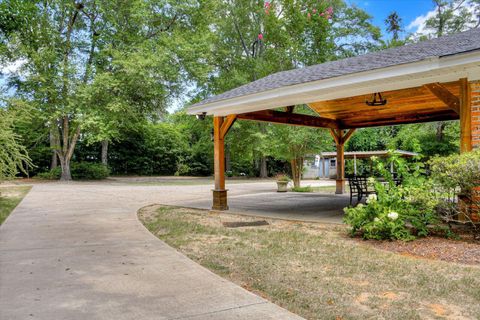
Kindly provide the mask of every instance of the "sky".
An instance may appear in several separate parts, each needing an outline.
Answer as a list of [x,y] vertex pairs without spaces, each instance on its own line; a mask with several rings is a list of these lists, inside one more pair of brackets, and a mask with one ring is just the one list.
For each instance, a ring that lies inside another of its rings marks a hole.
[[420,27],[420,30],[429,12],[434,10],[435,7],[432,0],[347,0],[348,3],[353,4],[367,11],[373,18],[373,23],[382,28],[382,34],[386,35],[384,21],[391,12],[396,11],[402,19],[403,26],[406,34],[416,32]]

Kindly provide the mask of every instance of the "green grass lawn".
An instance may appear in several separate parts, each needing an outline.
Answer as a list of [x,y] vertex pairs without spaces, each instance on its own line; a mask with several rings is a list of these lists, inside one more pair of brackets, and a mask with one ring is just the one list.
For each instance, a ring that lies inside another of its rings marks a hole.
[[28,192],[31,188],[31,186],[0,186],[0,226],[8,216],[19,203]]
[[416,258],[379,250],[345,236],[347,228],[340,226],[293,222],[267,219],[269,226],[228,229],[221,224],[225,221],[250,221],[256,218],[235,215],[211,213],[207,211],[158,206],[141,209],[139,217],[151,232],[192,259],[221,276],[287,309],[308,319],[480,319],[480,267]]

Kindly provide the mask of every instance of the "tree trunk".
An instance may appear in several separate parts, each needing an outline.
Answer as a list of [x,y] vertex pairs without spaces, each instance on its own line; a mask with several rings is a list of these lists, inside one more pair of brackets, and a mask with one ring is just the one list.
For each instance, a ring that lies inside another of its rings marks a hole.
[[68,181],[72,180],[71,172],[70,167],[70,159],[65,159],[64,157],[60,157],[60,160],[62,171],[60,179],[62,181]]
[[101,142],[101,161],[103,165],[107,166],[108,164],[108,148],[109,144],[108,140],[104,140],[102,141]]
[[56,151],[61,164],[62,172],[60,180],[65,181],[73,180],[72,179],[70,167],[70,162],[72,158],[76,144],[80,135],[80,127],[78,125],[70,139],[69,135],[69,120],[67,116],[64,116],[63,119],[62,134],[62,138],[63,142],[61,148],[58,144]]
[[437,123],[436,138],[438,142],[442,142],[444,139],[444,132],[446,124],[444,121],[441,121]]
[[53,127],[50,131],[50,147],[52,151],[52,155],[51,160],[50,169],[54,169],[54,168],[58,167],[58,158],[57,154],[55,150],[57,145],[58,145],[58,141],[57,136],[54,134],[53,129],[54,131]]
[[301,186],[301,176],[303,165],[303,160],[301,159],[293,159],[290,161],[292,173],[292,178],[294,185],[295,188],[297,188]]
[[260,178],[266,178],[268,177],[267,164],[267,158],[265,156],[261,156],[260,161],[260,175],[259,173]]

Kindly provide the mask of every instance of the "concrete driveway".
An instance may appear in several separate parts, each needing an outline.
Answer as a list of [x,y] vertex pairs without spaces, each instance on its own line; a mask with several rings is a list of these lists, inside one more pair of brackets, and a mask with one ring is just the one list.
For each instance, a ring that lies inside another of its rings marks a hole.
[[[217,276],[190,260],[150,234],[137,219],[136,212],[140,207],[155,203],[178,205],[209,203],[211,196],[211,184],[187,185],[137,185],[118,182],[112,183],[55,183],[37,184],[0,228],[0,319],[7,319],[301,319],[295,315]],[[272,194],[270,183],[235,183],[230,186],[232,203],[253,194]]]

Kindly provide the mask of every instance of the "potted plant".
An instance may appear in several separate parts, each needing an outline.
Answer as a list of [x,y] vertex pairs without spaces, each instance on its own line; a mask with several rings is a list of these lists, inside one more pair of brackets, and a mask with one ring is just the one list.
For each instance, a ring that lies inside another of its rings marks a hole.
[[292,180],[286,175],[284,174],[278,174],[276,178],[277,186],[277,192],[287,192],[288,183]]

